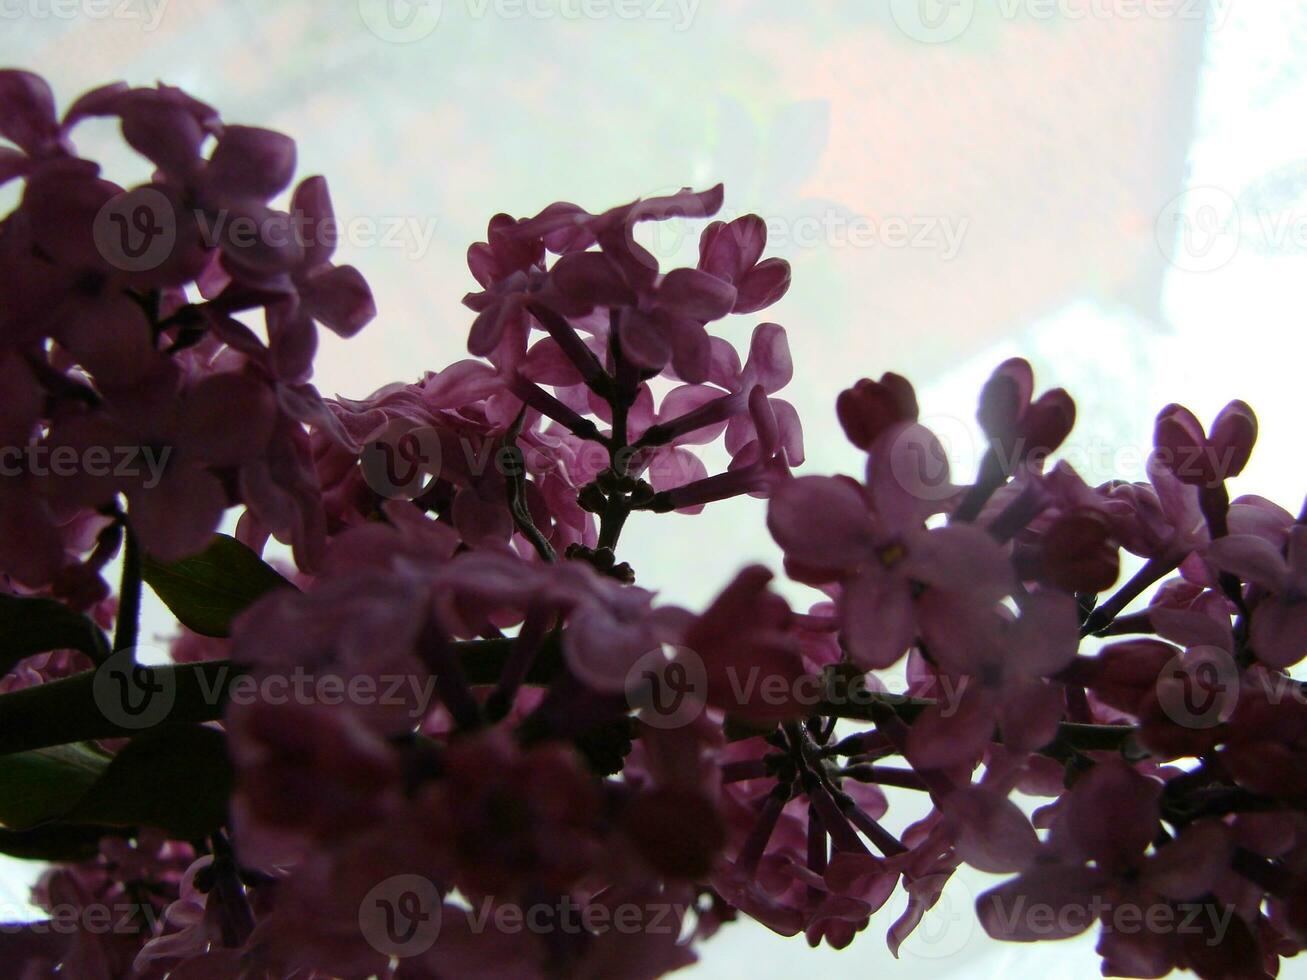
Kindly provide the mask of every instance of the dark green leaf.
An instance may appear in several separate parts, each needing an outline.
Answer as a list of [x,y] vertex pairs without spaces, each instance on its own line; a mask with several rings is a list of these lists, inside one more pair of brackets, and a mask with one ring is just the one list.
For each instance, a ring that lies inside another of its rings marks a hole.
[[169,565],[159,563],[144,555],[142,560],[143,578],[183,625],[203,636],[227,637],[234,618],[272,589],[294,586],[249,548],[228,535],[217,535],[211,545],[202,553]]
[[48,825],[27,830],[17,831],[0,829],[0,854],[19,859],[52,862],[70,862],[87,860],[97,855],[101,838],[114,834],[123,834],[124,831],[101,827],[65,825]]
[[98,781],[64,818],[66,822],[115,826],[145,826],[158,828],[179,839],[194,839],[210,834],[226,821],[228,801],[235,781],[227,753],[224,734],[204,725],[148,732],[135,738],[114,758]]
[[109,757],[86,744],[68,744],[0,757],[0,823],[10,829],[25,829],[61,816],[71,810],[108,768]]
[[[0,694],[0,756],[85,740],[133,737],[142,733],[140,728],[125,727],[106,714],[97,702],[95,687],[96,672],[88,671],[70,677]],[[155,668],[155,676],[174,693],[174,700],[166,719],[158,726],[170,729],[222,718],[229,685],[243,672],[225,660],[199,663]]]
[[21,660],[34,654],[63,649],[79,650],[98,663],[108,656],[109,644],[102,631],[91,620],[53,599],[18,597],[0,593],[0,674],[8,672]]

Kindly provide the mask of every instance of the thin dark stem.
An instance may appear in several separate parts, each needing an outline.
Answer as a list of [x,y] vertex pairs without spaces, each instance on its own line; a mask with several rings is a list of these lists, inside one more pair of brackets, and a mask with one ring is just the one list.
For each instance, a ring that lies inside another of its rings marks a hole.
[[1122,588],[1109,599],[1094,610],[1081,629],[1082,637],[1095,634],[1107,628],[1124,608],[1154,583],[1177,567],[1177,562],[1171,559],[1154,557],[1149,560]]
[[912,770],[885,766],[862,764],[855,764],[841,770],[841,775],[860,782],[906,789],[926,791],[929,787],[919,774]]
[[872,817],[855,804],[850,797],[840,799],[845,814],[856,828],[871,841],[882,854],[889,857],[904,853],[908,850],[897,838],[886,830]]
[[766,797],[754,827],[742,846],[736,861],[736,867],[751,877],[756,870],[762,855],[766,848],[784,806],[791,794],[788,786],[778,785]]
[[528,304],[528,311],[541,323],[563,352],[578,370],[587,386],[601,397],[609,400],[613,383],[597,357],[581,339],[566,318],[536,300]]
[[996,449],[991,448],[982,460],[976,482],[967,492],[950,519],[955,522],[971,522],[975,520],[996,490],[1006,482],[1007,478],[999,453]]
[[124,526],[123,561],[114,639],[114,651],[134,650],[138,641],[140,609],[142,593],[142,568],[138,541],[129,524]]
[[606,446],[610,443],[599,432],[593,422],[584,418],[568,406],[536,384],[517,374],[510,382],[509,390],[523,402],[547,417],[562,425],[579,438],[600,443]]
[[545,562],[556,561],[556,555],[552,546],[535,524],[526,501],[524,456],[516,444],[525,416],[526,409],[525,405],[506,433],[506,448],[514,454],[514,464],[507,476],[507,492],[509,509],[515,525]]
[[618,485],[609,492],[606,506],[601,514],[598,546],[615,552],[623,527],[632,510],[630,499],[622,486],[628,476],[631,457],[628,441],[628,426],[629,410],[638,392],[638,382],[632,384],[622,351],[615,318],[610,333],[610,351],[617,380],[615,391],[609,401],[613,418],[611,435],[608,442],[610,467]]
[[433,676],[441,699],[459,727],[465,730],[473,730],[481,726],[481,715],[479,706],[469,687],[466,674],[456,650],[432,616],[418,641],[418,654]]

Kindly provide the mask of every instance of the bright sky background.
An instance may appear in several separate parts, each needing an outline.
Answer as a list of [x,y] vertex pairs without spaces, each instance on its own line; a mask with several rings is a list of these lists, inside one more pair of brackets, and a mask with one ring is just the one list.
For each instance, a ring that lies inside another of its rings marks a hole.
[[[318,386],[353,397],[462,357],[469,316],[458,301],[472,285],[462,255],[497,210],[526,215],[559,198],[597,209],[676,187],[726,181],[728,213],[759,212],[772,224],[774,250],[794,263],[795,288],[769,315],[789,328],[797,375],[787,394],[805,419],[810,473],[859,471],[859,455],[845,444],[834,418],[834,393],[860,377],[898,369],[919,384],[925,420],[941,432],[963,474],[974,457],[974,396],[994,363],[1018,352],[1035,362],[1041,384],[1066,386],[1078,400],[1081,421],[1069,451],[1089,480],[1139,477],[1157,409],[1182,400],[1206,420],[1234,396],[1251,401],[1263,423],[1259,450],[1237,489],[1262,493],[1296,511],[1307,483],[1301,452],[1302,284],[1307,281],[1307,127],[1303,127],[1307,6],[1282,0],[1122,0],[425,0],[263,0],[0,0],[0,63],[44,73],[63,102],[108,79],[177,84],[217,106],[227,120],[278,128],[299,140],[301,174],[325,173],[348,239],[341,256],[362,268],[379,298],[380,318],[352,343],[329,340],[318,360]],[[990,943],[975,923],[969,903],[987,881],[963,875],[894,966],[880,938],[904,901],[900,894],[848,952],[816,951],[748,924],[732,927],[708,944],[697,976],[785,977],[800,969],[909,977],[1096,976],[1091,937],[1031,947]],[[745,560],[779,561],[757,501],[735,501],[695,518],[633,519],[622,548],[644,583],[676,601],[700,607]],[[0,883],[0,903],[22,901],[31,868],[10,866]],[[661,257],[690,256],[698,229],[654,243]],[[746,343],[753,321],[729,324],[731,338]],[[83,148],[93,151],[106,134],[88,128]],[[112,167],[109,175],[125,182],[144,174]]]

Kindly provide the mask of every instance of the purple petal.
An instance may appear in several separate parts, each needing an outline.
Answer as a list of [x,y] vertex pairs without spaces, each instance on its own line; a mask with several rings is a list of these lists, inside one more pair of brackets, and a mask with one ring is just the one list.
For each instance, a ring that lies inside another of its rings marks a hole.
[[701,321],[711,321],[719,319],[730,313],[735,302],[737,293],[734,286],[709,274],[693,269],[682,268],[673,270],[666,274],[657,290],[658,302],[662,307]]
[[[188,456],[214,466],[233,466],[262,454],[272,434],[277,408],[275,396],[267,385],[247,375],[228,372],[210,375],[198,381],[183,394],[178,407],[177,425],[179,442]],[[228,424],[230,419],[239,419],[239,425]]]
[[973,525],[953,524],[914,534],[910,538],[904,573],[930,586],[952,592],[960,593],[977,602],[995,601],[1011,593],[1015,583],[1012,566],[1003,548],[989,534]]
[[1251,638],[1253,648],[1259,661],[1271,667],[1287,668],[1301,661],[1307,654],[1307,600],[1296,600],[1274,597],[1261,601],[1252,614]]
[[959,856],[971,866],[988,873],[1003,873],[1019,871],[1029,866],[1039,847],[1039,840],[1026,815],[1005,796],[990,788],[974,786],[954,792],[943,800],[942,809],[949,826],[954,829],[954,845]]
[[1089,868],[1052,865],[1039,865],[1016,878],[981,895],[976,904],[978,917],[987,934],[996,940],[1030,942],[1067,938],[1084,932],[1096,921],[1088,906],[1102,878]]
[[1033,393],[1033,371],[1028,362],[1020,358],[1012,358],[1000,365],[986,383],[981,392],[978,419],[982,428],[991,439],[1007,439],[1016,434],[1017,424],[1030,404]]
[[749,354],[742,373],[741,386],[747,388],[759,383],[769,395],[783,389],[793,378],[793,365],[785,329],[774,323],[763,323],[756,327],[751,338]]
[[1114,758],[1100,761],[1074,784],[1068,797],[1067,828],[1071,838],[1086,854],[1108,870],[1133,867],[1154,838],[1159,824],[1160,783],[1139,773],[1122,760]]
[[924,711],[913,723],[909,733],[906,754],[913,767],[920,769],[946,769],[975,762],[993,739],[995,726],[991,704],[986,696],[977,690],[967,689],[957,703],[949,704],[942,700]]
[[[853,662],[862,670],[885,669],[898,662],[916,637],[916,619],[909,582],[873,566],[845,584],[839,603],[841,615],[841,638]],[[829,567],[830,561],[812,563]]]
[[931,515],[943,511],[943,505],[954,493],[947,456],[935,435],[925,426],[913,422],[893,426],[885,430],[873,444],[867,467],[867,481],[878,511],[889,526],[902,531],[918,527]]
[[1236,400],[1228,404],[1218,415],[1211,428],[1210,442],[1212,451],[1216,454],[1215,464],[1219,473],[1225,478],[1237,476],[1246,466],[1257,438],[1258,424],[1255,413],[1245,402]]
[[129,493],[129,518],[147,553],[161,562],[173,562],[197,554],[207,546],[218,527],[227,505],[227,497],[220,482],[208,472],[193,466],[177,465],[169,468],[159,484],[151,489]]
[[1021,602],[1021,615],[1011,632],[1008,664],[1028,677],[1046,677],[1055,674],[1067,666],[1076,656],[1079,645],[1079,620],[1076,601],[1071,596],[1058,592],[1049,591],[1032,595]]
[[1147,863],[1143,878],[1145,884],[1170,898],[1182,901],[1193,901],[1214,890],[1228,873],[1234,847],[1228,828],[1218,822],[1204,821],[1189,825],[1171,842],[1158,850]]
[[769,307],[783,298],[788,291],[791,283],[791,268],[788,262],[779,258],[770,258],[760,263],[737,283],[737,300],[731,312],[738,314],[750,314]]
[[307,268],[314,268],[329,261],[338,243],[339,231],[335,221],[334,212],[326,180],[320,176],[313,176],[302,181],[298,184],[292,197],[290,212],[296,219],[304,219],[304,263]]
[[1264,538],[1250,534],[1242,535],[1231,535],[1214,541],[1207,547],[1207,558],[1223,571],[1236,575],[1244,582],[1259,585],[1274,593],[1282,589],[1288,578],[1288,566],[1280,551]]
[[661,370],[671,357],[672,349],[655,322],[646,316],[634,310],[626,310],[619,323],[619,333],[623,354],[638,366],[650,370]]
[[128,144],[166,173],[183,177],[189,176],[198,161],[199,150],[205,135],[194,115],[179,106],[158,102],[139,101],[126,107],[121,118],[122,133]]
[[580,303],[587,307],[628,305],[634,302],[634,296],[618,268],[610,258],[602,252],[586,251],[567,254],[560,258],[550,271],[550,276],[555,286],[570,299]]
[[37,152],[43,142],[58,137],[58,131],[53,94],[45,81],[34,73],[18,70],[0,70],[0,135],[32,154]]
[[296,145],[289,136],[266,129],[243,126],[228,126],[216,146],[205,171],[204,179],[206,190],[217,199],[250,197],[266,202],[290,186],[296,162]]
[[369,285],[355,266],[346,265],[326,267],[312,275],[300,285],[300,294],[306,313],[341,337],[348,338],[356,334],[376,316],[377,310]]
[[768,527],[777,542],[791,559],[821,568],[853,569],[875,558],[873,529],[865,500],[857,485],[847,480],[829,477],[805,476],[789,481],[777,489],[770,500],[767,519]]

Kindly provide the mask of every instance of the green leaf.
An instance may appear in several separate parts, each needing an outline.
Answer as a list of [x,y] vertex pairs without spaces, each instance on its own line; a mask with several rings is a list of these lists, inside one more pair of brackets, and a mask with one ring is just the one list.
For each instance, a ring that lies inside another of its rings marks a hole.
[[183,625],[203,636],[228,637],[233,619],[265,594],[274,589],[294,586],[245,545],[227,535],[217,535],[208,548],[200,554],[169,565],[159,563],[147,556],[142,557],[143,578]]
[[0,824],[10,829],[25,829],[60,817],[69,812],[107,770],[111,761],[108,756],[85,744],[68,744],[0,757]]
[[96,856],[99,851],[100,839],[110,835],[123,835],[124,831],[104,827],[63,825],[49,825],[20,831],[0,829],[0,854],[19,859],[49,862],[73,862],[87,860]]
[[[119,726],[98,707],[94,689],[95,672],[87,672],[0,695],[0,756],[78,741],[138,736],[141,729]],[[155,668],[157,678],[176,694],[173,707],[160,727],[172,728],[222,719],[229,686],[244,674],[242,668],[224,660]],[[458,653],[470,683],[483,686],[496,684],[515,642],[512,638],[455,642],[453,646]],[[563,661],[559,633],[547,636],[525,680],[532,685],[547,685],[561,672]]]
[[[0,756],[80,741],[135,737],[141,734],[141,729],[121,725],[102,710],[96,698],[95,683],[97,672],[87,671],[70,677],[0,694]],[[199,663],[155,668],[155,676],[175,694],[171,710],[157,728],[173,729],[221,719],[229,687],[243,672],[225,660]]]
[[228,803],[234,784],[234,774],[226,751],[225,736],[218,730],[202,725],[148,732],[133,739],[109,764],[106,770],[75,806],[62,817],[64,822],[122,827],[145,826],[158,828],[179,839],[193,839],[209,835],[226,821]]
[[74,649],[85,653],[97,664],[109,655],[109,644],[104,634],[91,620],[53,599],[18,597],[0,593],[0,656],[0,674],[8,672],[21,660],[35,654],[64,649]]

